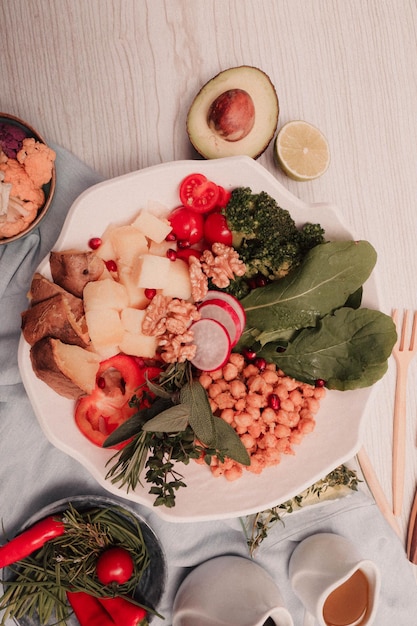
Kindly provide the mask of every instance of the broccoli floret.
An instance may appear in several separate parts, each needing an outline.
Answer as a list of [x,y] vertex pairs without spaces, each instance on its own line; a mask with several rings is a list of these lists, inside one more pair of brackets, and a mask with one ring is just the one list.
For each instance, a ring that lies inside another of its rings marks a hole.
[[[247,268],[245,279],[262,276],[270,280],[280,279],[300,264],[307,251],[313,247],[324,241],[324,231],[319,224],[306,224],[299,229],[288,211],[279,207],[275,199],[265,192],[253,194],[250,188],[242,187],[233,190],[230,200],[224,210],[228,225],[233,234],[233,244]],[[240,285],[233,285],[234,280],[230,288],[240,292],[242,290]]]

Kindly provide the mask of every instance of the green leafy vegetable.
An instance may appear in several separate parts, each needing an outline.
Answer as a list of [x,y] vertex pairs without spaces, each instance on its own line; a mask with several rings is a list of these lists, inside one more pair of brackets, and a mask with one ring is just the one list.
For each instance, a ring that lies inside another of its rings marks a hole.
[[214,424],[214,417],[208,400],[207,393],[199,382],[195,380],[184,385],[180,391],[180,401],[188,407],[190,415],[189,423],[197,438],[204,444],[212,448],[216,443],[216,436]]
[[264,347],[260,353],[264,358],[277,364],[288,375],[305,382],[313,382],[318,379],[325,379],[327,388],[344,390],[368,386],[385,373],[387,360],[391,352],[396,339],[395,325],[390,317],[378,311],[363,308],[354,310],[346,307],[337,310],[333,315],[328,315],[321,319],[316,328],[302,330],[287,346],[284,352],[277,352],[276,345],[271,343]]
[[317,319],[344,305],[349,296],[358,290],[371,274],[376,262],[376,251],[367,241],[344,241],[319,244],[308,252],[301,266],[284,278],[254,290],[242,300],[246,313],[248,327],[264,331],[278,332],[315,326]]

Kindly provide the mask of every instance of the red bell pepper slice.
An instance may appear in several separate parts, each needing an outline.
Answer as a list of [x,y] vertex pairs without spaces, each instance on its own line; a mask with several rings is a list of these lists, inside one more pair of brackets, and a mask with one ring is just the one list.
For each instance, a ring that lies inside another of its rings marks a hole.
[[[146,380],[156,378],[160,372],[160,368],[146,366],[137,358],[123,354],[119,354],[102,362],[99,367],[96,386],[92,394],[83,397],[78,400],[75,410],[75,422],[82,433],[94,444],[101,447],[109,435],[119,426],[131,417],[137,410],[136,406],[129,406],[130,400],[136,394],[139,398],[147,391]],[[128,442],[123,442],[118,448],[123,447]]]

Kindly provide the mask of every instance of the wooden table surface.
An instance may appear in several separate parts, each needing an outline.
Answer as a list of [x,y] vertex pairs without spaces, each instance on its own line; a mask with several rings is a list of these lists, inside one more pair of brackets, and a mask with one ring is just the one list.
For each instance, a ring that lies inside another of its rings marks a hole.
[[[208,79],[226,68],[247,64],[264,69],[276,87],[280,103],[279,127],[292,119],[304,119],[318,126],[328,138],[332,156],[330,168],[324,176],[312,182],[293,182],[275,166],[271,145],[259,160],[287,189],[307,202],[330,202],[336,205],[349,228],[361,238],[370,240],[378,252],[377,273],[381,310],[389,314],[394,307],[417,309],[416,275],[417,191],[417,119],[415,91],[417,82],[417,3],[411,0],[192,0],[0,0],[1,70],[0,110],[23,117],[48,139],[67,148],[107,178],[164,162],[197,157],[184,130],[187,112],[194,96]],[[387,497],[391,499],[391,462],[395,364],[391,357],[387,375],[376,385],[368,411],[362,439]],[[409,374],[405,498],[403,514],[399,519],[404,536],[417,479],[417,358]]]

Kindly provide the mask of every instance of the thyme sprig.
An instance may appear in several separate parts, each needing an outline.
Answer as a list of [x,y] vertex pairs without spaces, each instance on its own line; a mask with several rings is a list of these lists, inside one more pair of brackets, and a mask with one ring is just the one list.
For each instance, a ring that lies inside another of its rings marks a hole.
[[259,512],[254,515],[240,519],[244,530],[249,551],[252,556],[256,550],[267,537],[270,530],[277,522],[283,523],[283,517],[287,514],[291,513],[298,509],[303,507],[307,503],[326,498],[333,489],[337,495],[347,489],[357,491],[360,480],[357,476],[356,472],[344,465],[340,465],[322,479],[316,482],[300,494],[277,506]]
[[37,552],[8,568],[8,578],[2,580],[4,592],[0,599],[0,610],[4,611],[0,624],[4,625],[9,617],[18,620],[24,616],[35,617],[42,624],[52,623],[64,626],[70,614],[70,609],[66,599],[66,591],[85,591],[95,596],[100,597],[112,595],[113,590],[100,584],[95,574],[95,568],[98,555],[108,546],[120,544],[131,553],[134,564],[134,573],[131,579],[117,590],[120,595],[132,596],[150,562],[139,521],[125,510],[117,507],[109,508],[94,508],[81,512],[70,504],[61,517],[65,526],[64,534],[48,542]]

